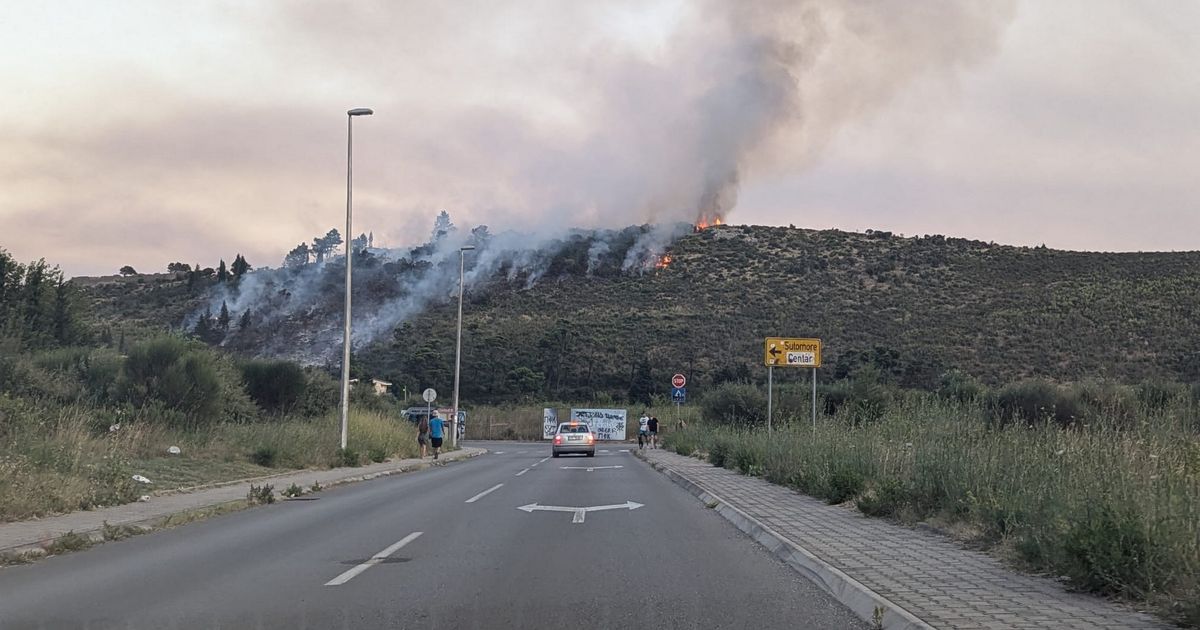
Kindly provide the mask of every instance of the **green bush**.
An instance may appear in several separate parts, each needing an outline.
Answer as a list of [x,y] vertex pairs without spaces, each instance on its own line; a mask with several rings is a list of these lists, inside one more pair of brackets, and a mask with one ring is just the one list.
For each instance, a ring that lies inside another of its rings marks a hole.
[[858,497],[856,505],[860,511],[869,516],[875,516],[879,517],[895,515],[909,501],[909,491],[900,480],[888,478],[874,482],[872,486]]
[[309,378],[298,364],[287,361],[250,360],[239,363],[248,396],[263,410],[275,414],[287,413],[296,407],[304,394]]
[[1063,427],[1075,424],[1080,417],[1081,405],[1078,397],[1075,393],[1044,380],[1030,379],[1002,387],[995,393],[990,406],[990,417],[995,424],[1002,426],[1015,420],[1027,424],[1036,424],[1048,421],[1053,421]]
[[123,397],[138,406],[161,402],[166,408],[182,413],[189,427],[226,420],[243,421],[256,417],[256,409],[243,388],[240,371],[227,359],[197,342],[189,342],[176,337],[163,336],[133,346],[125,363],[120,386]]
[[336,408],[340,401],[340,392],[338,383],[334,378],[324,371],[310,368],[306,372],[306,385],[297,402],[294,412],[305,417],[321,417]]
[[942,374],[937,390],[938,396],[944,399],[962,402],[968,402],[980,399],[985,395],[986,389],[979,381],[970,375],[960,370],[951,370]]
[[764,392],[756,385],[744,383],[724,383],[711,388],[701,399],[700,404],[705,418],[712,422],[729,426],[757,426],[765,424],[767,399]]
[[271,446],[260,446],[253,450],[250,455],[250,461],[258,466],[267,467],[274,467],[278,456],[278,448]]

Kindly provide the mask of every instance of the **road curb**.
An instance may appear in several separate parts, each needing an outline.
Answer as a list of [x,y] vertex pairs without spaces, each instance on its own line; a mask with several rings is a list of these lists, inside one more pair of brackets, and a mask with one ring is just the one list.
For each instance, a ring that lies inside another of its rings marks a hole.
[[641,452],[633,452],[637,457],[703,502],[744,533],[766,548],[771,554],[823,589],[865,621],[885,630],[934,630],[934,628],[902,607],[870,589],[834,566],[822,560],[799,544],[780,534],[762,522],[667,465],[649,461]]
[[[323,484],[322,489],[404,473],[414,472],[459,461],[470,459],[488,453],[487,449],[478,447],[466,447],[445,454],[446,459],[421,461],[391,469],[336,479]],[[103,524],[98,527],[70,532],[85,538],[93,545],[111,541],[105,537],[105,526],[111,526],[140,530],[140,534],[155,531],[162,528],[159,524],[167,522],[170,518],[182,514],[228,505],[245,499],[216,501],[169,513],[138,520],[120,522],[115,525]],[[0,554],[15,556],[28,556],[32,559],[44,555],[46,540],[33,543],[23,543],[18,545],[0,548]],[[193,488],[191,492],[230,486],[315,471],[300,470],[273,475],[227,482],[219,482],[203,488]],[[187,494],[181,491],[169,494]]]

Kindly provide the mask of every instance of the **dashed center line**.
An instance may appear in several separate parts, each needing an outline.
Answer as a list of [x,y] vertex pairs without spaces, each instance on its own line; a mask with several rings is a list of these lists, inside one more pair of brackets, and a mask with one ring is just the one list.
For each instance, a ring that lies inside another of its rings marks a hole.
[[345,583],[369,568],[383,561],[398,550],[422,535],[420,531],[412,533],[380,552],[376,554],[366,561],[352,568],[326,583],[325,586],[337,586]]
[[524,474],[530,470],[530,468],[526,468],[515,474],[517,475],[514,475],[518,477]]
[[465,501],[465,503],[471,503],[475,502],[485,496],[505,485],[502,483],[496,485],[491,488],[480,493]]

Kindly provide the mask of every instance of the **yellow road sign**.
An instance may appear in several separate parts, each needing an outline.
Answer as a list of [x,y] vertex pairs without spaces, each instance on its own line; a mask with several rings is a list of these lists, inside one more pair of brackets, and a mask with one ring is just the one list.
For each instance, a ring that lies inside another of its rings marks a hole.
[[773,338],[765,338],[764,349],[764,362],[766,366],[777,367],[795,367],[818,368],[821,364],[822,343],[820,339],[802,338]]

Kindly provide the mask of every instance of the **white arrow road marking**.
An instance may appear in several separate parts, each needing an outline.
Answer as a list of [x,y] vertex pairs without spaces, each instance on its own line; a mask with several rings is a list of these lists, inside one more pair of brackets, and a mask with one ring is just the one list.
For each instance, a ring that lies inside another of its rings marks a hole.
[[326,583],[325,586],[337,586],[345,583],[372,566],[381,562],[395,552],[423,534],[420,531],[412,533],[373,556],[365,562],[354,567]]
[[501,483],[496,485],[491,488],[480,493],[465,501],[465,503],[473,503],[487,495],[503,486],[505,484]]
[[545,506],[535,503],[517,507],[517,509],[531,513],[535,511],[544,511],[573,512],[573,518],[572,523],[583,523],[587,512],[621,509],[627,509],[631,511],[644,506],[643,504],[627,501],[626,503],[610,505],[581,507],[551,506]]
[[586,470],[588,472],[592,472],[598,469],[619,469],[624,467],[621,465],[617,465],[613,466],[601,466],[585,467],[569,466],[565,466],[559,467],[563,469]]
[[518,477],[524,474],[530,470],[530,468],[526,468],[521,471],[515,474],[517,475],[514,476],[518,476]]

